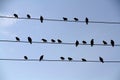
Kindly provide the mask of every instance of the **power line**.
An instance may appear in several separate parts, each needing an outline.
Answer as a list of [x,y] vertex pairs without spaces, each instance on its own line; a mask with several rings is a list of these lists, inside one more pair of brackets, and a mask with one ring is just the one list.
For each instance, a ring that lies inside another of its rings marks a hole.
[[[81,19],[81,21],[69,20],[65,21],[61,19],[48,19],[46,18],[42,20],[47,21],[53,21],[66,22],[73,22],[82,23],[86,23],[86,21],[82,21]],[[5,18],[16,19],[20,19],[33,20],[40,20],[40,18],[33,18],[21,17],[17,17],[19,18],[5,16],[0,16],[0,18]],[[93,23],[106,24],[120,24],[120,22],[114,22],[110,21],[112,22],[108,21],[90,21],[90,19],[88,23]]]

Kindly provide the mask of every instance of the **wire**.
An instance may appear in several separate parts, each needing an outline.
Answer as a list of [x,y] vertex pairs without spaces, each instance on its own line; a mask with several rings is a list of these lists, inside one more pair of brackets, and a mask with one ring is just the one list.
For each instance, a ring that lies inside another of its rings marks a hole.
[[[66,21],[58,19],[42,19],[45,21],[56,21],[69,22],[73,22],[82,23],[86,23],[86,21],[81,21],[69,20]],[[21,19],[34,20],[40,20],[40,18],[32,18],[20,17],[17,18],[13,17],[4,16],[0,16],[0,18],[6,18],[17,19]],[[120,22],[115,22],[103,21],[89,21],[89,23],[93,23],[106,24],[120,24]]]

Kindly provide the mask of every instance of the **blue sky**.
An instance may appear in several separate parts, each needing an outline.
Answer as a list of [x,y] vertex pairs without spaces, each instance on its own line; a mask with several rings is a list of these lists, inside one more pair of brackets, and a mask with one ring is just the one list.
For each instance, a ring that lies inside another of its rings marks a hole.
[[[109,43],[112,38],[114,40],[116,44],[120,44],[120,40],[118,36],[120,33],[120,29],[119,25],[109,24],[94,24],[90,23],[89,25],[85,25],[85,23],[80,23],[58,22],[54,22],[46,21],[42,24],[39,22],[41,21],[22,20],[4,19],[0,19],[0,39],[4,39],[15,40],[16,35],[17,36],[22,40],[27,40],[28,35],[29,36],[35,41],[41,41],[41,38],[44,38],[50,41],[50,39],[60,39],[64,42],[74,42],[78,39],[81,43],[83,39],[84,40],[85,40],[89,43],[91,39],[95,39],[95,43],[102,43],[102,40],[106,40]],[[26,14],[30,14],[32,18],[33,17],[39,18],[41,15],[45,18],[62,19],[62,17],[66,17],[71,20],[75,17],[79,17],[79,20],[84,20],[86,16],[87,17],[91,20],[100,21],[120,21],[119,14],[119,1],[115,0],[59,0],[28,0],[1,0],[1,8],[0,15],[7,16],[13,16],[14,13],[18,14],[18,16],[22,17],[26,17]],[[116,63],[77,63],[55,62],[18,62],[4,61],[0,61],[0,80],[56,80],[81,80],[79,79],[86,80],[119,80],[120,72],[120,64]],[[119,47],[114,47],[96,46],[92,47],[88,46],[78,46],[77,48],[73,45],[61,45],[35,44],[11,43],[0,43],[0,58],[23,58],[24,55],[28,56],[28,58],[39,58],[40,55],[45,55],[44,59],[59,59],[60,56],[71,57],[78,60],[82,58],[83,57],[90,60],[98,60],[98,57],[101,56],[106,60],[120,60]]]

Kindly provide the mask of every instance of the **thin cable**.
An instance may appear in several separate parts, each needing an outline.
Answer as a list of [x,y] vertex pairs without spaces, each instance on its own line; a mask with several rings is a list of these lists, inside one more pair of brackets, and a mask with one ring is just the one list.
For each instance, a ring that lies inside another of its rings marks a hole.
[[[58,19],[42,19],[45,21],[57,21],[68,22],[72,22],[83,23],[87,23],[85,21],[81,21],[69,20],[66,21]],[[32,18],[20,17],[17,18],[13,17],[4,16],[0,16],[0,18],[4,18],[17,19],[21,19],[34,20],[40,20],[40,18]],[[103,21],[90,21],[89,19],[89,23],[97,23],[102,24],[100,23],[105,24],[120,24],[120,22],[115,22]]]

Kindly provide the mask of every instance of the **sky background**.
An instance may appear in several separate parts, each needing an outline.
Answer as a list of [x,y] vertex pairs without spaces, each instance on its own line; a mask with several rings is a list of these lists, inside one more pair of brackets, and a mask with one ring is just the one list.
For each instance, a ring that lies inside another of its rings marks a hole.
[[[120,42],[119,36],[120,32],[120,25],[114,24],[95,24],[89,23],[91,24],[87,25],[84,23],[77,23],[61,22],[57,22],[45,21],[41,25],[40,21],[27,20],[7,19],[0,19],[0,39],[16,40],[15,39],[16,35],[17,36],[22,40],[27,41],[27,37],[30,36],[33,40],[34,41],[41,41],[41,38],[46,38],[49,42],[52,38],[55,39],[60,39],[64,42],[74,42],[79,39],[80,43],[84,40],[85,40],[89,43],[91,39],[95,39],[95,43],[102,43],[102,40],[106,40],[109,43],[112,38],[115,42],[115,44],[119,44]],[[62,17],[66,17],[70,20],[71,20],[75,17],[79,18],[79,20],[84,20],[86,16],[87,17],[91,20],[98,21],[120,21],[120,7],[119,5],[120,1],[118,0],[50,0],[0,0],[0,15],[7,16],[13,16],[14,13],[18,14],[19,17],[26,17],[26,14],[30,14],[32,18],[33,17],[39,18],[41,15],[45,18],[56,19],[62,19]],[[80,63],[58,62],[18,62],[4,61],[0,61],[0,80],[119,80],[120,78],[120,64],[118,63]],[[85,58],[89,60],[98,60],[98,57],[101,56],[106,60],[120,60],[120,51],[119,47],[114,47],[114,48],[110,46],[107,47],[103,46],[92,46],[94,47],[86,46],[80,46],[76,47],[73,45],[61,45],[39,44],[35,44],[11,43],[2,43],[1,41],[0,46],[0,58],[16,58],[23,59],[23,56],[28,56],[28,58],[33,59],[39,59],[39,55],[44,55],[44,59],[59,59],[60,56],[64,56],[65,58],[70,57],[74,58],[72,59],[80,60],[81,58]]]

